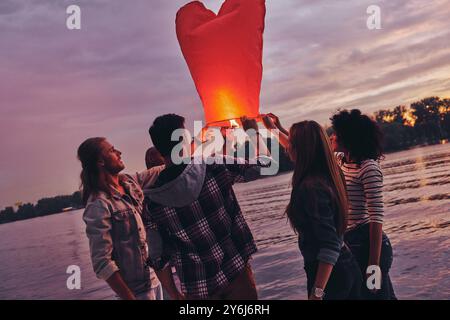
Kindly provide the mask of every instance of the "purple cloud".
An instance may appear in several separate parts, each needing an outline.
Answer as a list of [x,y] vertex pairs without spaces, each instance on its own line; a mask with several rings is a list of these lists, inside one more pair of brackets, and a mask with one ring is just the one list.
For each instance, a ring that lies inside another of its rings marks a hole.
[[[148,127],[155,117],[163,113],[174,112],[186,116],[188,126],[192,127],[192,121],[204,119],[201,105],[177,42],[174,23],[176,10],[188,1],[174,0],[91,1],[27,0],[2,0],[0,4],[0,70],[2,77],[0,84],[0,139],[2,150],[0,161],[0,207],[10,205],[16,201],[35,201],[41,197],[74,192],[78,185],[79,166],[75,156],[77,146],[88,136],[107,136],[123,153],[129,172],[144,168],[144,153],[150,142],[147,132]],[[366,112],[407,102],[433,94],[450,95],[450,50],[448,46],[450,6],[446,0],[423,1],[419,0],[380,1],[352,0],[340,1],[310,0],[267,0],[267,11],[261,112],[277,112],[287,124],[307,117],[325,123],[335,109],[341,107],[358,107]],[[65,26],[65,8],[71,4],[78,4],[82,10],[82,31],[68,31]],[[377,3],[382,9],[382,30],[367,30],[366,25],[366,7]],[[222,1],[206,0],[205,4],[217,12]]]

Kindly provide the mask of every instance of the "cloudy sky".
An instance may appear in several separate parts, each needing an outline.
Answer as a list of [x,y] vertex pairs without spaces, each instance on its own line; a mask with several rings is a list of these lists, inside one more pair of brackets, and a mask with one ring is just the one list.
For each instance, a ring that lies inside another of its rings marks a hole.
[[[188,124],[203,118],[202,107],[176,39],[174,21],[177,10],[187,0],[0,0],[0,208],[22,201],[35,201],[41,197],[72,193],[78,188],[80,166],[76,159],[76,148],[86,137],[105,136],[121,151],[129,172],[144,168],[144,153],[150,142],[147,132],[149,125],[157,115],[173,111],[187,117]],[[450,0],[369,0],[267,0],[266,32],[264,38],[264,72],[261,96],[261,112],[276,112],[287,125],[302,119],[313,119],[325,124],[333,111],[340,107],[357,107],[369,113],[378,109],[403,104],[431,95],[450,96]],[[75,31],[66,29],[66,7],[77,3],[82,9],[82,29]],[[366,25],[368,6],[373,4],[381,6],[382,30],[369,30]],[[222,0],[204,0],[206,5],[217,12]]]

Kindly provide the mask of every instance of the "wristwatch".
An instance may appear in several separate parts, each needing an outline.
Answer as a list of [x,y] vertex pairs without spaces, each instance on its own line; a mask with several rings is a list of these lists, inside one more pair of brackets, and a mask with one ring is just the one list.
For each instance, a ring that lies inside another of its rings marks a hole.
[[312,293],[314,297],[321,299],[323,299],[323,298],[325,294],[324,290],[320,288],[314,286],[312,289]]

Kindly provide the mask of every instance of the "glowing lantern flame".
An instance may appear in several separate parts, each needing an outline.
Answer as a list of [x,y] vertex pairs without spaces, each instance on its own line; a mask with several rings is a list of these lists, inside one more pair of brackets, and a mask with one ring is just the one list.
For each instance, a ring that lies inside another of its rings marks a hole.
[[259,116],[259,100],[262,76],[262,58],[265,5],[265,0],[226,0],[217,15],[208,9],[199,1],[191,2],[180,9],[177,14],[176,23],[176,30],[179,43],[200,97],[204,108],[206,122],[210,125],[228,126],[231,119],[236,119],[244,115],[251,118]]
[[229,124],[231,128],[238,128],[240,127],[238,123],[235,119],[231,119],[230,121],[229,119]]

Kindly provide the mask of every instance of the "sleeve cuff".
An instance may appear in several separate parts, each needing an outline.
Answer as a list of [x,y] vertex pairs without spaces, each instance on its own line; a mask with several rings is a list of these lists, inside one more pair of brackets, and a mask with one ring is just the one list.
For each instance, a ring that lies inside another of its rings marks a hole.
[[256,158],[258,166],[263,167],[270,167],[272,162],[275,160],[272,157],[263,155],[260,155]]
[[115,262],[111,261],[104,267],[99,270],[101,271],[96,272],[97,277],[102,280],[106,280],[110,278],[115,272],[119,271],[119,269]]
[[317,259],[322,262],[330,264],[334,266],[336,263],[339,257],[340,253],[340,251],[336,251],[329,249],[321,248],[323,249],[320,249]]
[[169,263],[170,259],[167,257],[160,257],[156,259],[152,259],[150,258],[148,259],[146,264],[154,270],[156,271],[160,271],[167,267]]

